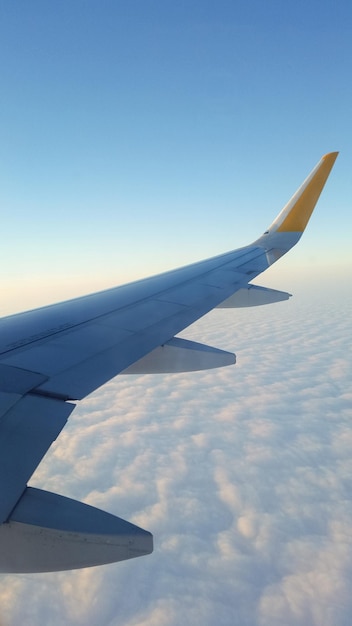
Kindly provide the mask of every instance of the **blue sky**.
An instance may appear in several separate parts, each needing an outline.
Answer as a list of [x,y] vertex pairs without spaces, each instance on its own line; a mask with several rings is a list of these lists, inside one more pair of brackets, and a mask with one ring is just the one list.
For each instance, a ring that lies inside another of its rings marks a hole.
[[203,258],[247,243],[261,233],[323,154],[333,149],[341,152],[302,247],[292,261],[300,271],[313,263],[326,269],[326,246],[329,241],[329,263],[343,270],[351,261],[349,249],[351,180],[351,51],[350,33],[352,14],[350,3],[318,2],[189,2],[149,1],[103,2],[83,1],[51,3],[36,1],[3,4],[0,11],[1,95],[0,107],[0,200],[2,208],[2,246],[0,256],[0,276],[6,296],[2,312],[69,297]]

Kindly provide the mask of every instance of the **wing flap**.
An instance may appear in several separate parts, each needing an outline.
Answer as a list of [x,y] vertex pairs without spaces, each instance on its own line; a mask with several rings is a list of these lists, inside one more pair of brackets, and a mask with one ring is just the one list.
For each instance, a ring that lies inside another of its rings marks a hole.
[[[0,509],[0,523],[5,522],[25,489],[28,481],[50,446],[60,433],[75,405],[50,398],[30,395],[26,395],[19,400],[16,399],[2,415],[0,422],[0,474],[1,486]],[[10,393],[10,397],[14,400],[14,396]]]
[[34,371],[29,371],[22,368],[13,367],[9,365],[0,364],[0,391],[11,393],[15,393],[23,395],[33,389],[46,380],[46,377]]

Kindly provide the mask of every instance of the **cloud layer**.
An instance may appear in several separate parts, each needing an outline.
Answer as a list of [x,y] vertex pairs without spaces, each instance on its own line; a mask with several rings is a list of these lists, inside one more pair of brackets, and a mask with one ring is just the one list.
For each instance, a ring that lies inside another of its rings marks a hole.
[[323,303],[300,305],[292,301],[270,307],[235,311],[215,311],[186,331],[183,336],[237,352],[237,366],[200,373],[157,376],[119,377],[82,403],[34,476],[31,484],[85,501],[138,524],[154,533],[155,551],[151,556],[115,565],[64,573],[3,577],[0,592],[0,624],[61,624],[116,626],[177,626],[182,623],[210,626],[282,626],[343,626],[351,623],[352,543],[352,428],[350,307]]

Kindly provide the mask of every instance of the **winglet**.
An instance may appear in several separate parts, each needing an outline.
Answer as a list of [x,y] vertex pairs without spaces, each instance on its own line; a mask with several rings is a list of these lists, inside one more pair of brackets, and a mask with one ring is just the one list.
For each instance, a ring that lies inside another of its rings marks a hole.
[[319,162],[270,226],[269,232],[291,232],[302,233],[308,222],[332,168],[339,152],[332,152],[323,156]]

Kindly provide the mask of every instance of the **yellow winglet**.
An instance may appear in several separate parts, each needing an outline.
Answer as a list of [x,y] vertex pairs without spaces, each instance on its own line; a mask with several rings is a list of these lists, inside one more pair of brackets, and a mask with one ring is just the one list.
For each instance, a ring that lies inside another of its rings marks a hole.
[[320,161],[281,212],[273,224],[271,230],[278,232],[303,232],[308,222],[339,152],[332,152],[323,156]]

